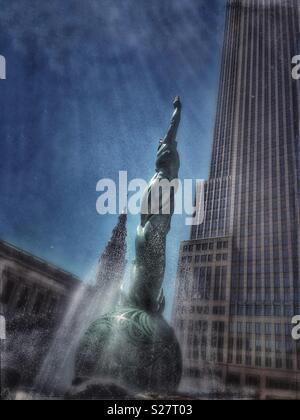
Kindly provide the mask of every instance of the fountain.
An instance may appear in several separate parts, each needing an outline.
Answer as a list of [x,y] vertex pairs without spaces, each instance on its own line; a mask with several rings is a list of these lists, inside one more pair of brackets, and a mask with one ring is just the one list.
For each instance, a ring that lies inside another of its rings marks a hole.
[[113,231],[111,238],[99,259],[97,271],[93,269],[92,277],[96,277],[96,285],[82,284],[74,294],[71,300],[67,311],[56,334],[48,352],[44,360],[40,371],[36,379],[35,390],[38,394],[47,394],[64,395],[71,387],[74,374],[74,370],[75,354],[80,340],[86,329],[86,326],[89,325],[107,312],[113,309],[120,298],[120,290],[126,267],[127,235],[127,216],[124,212],[119,218],[118,222]]
[[[137,230],[136,243],[136,260],[133,267],[129,292],[115,309],[102,316],[91,324],[83,336],[76,352],[74,381],[77,385],[94,382],[104,383],[106,381],[134,393],[154,393],[171,394],[176,392],[181,380],[182,370],[182,359],[180,347],[174,332],[163,317],[165,302],[162,285],[164,279],[166,259],[166,239],[170,229],[172,217],[174,213],[175,189],[170,189],[167,197],[162,195],[158,185],[163,181],[173,182],[177,180],[180,163],[176,139],[181,116],[181,102],[178,96],[174,102],[175,111],[172,118],[171,125],[165,138],[161,140],[157,153],[156,172],[145,192],[142,204],[141,222]],[[158,189],[160,192],[158,197],[153,192]],[[159,209],[153,213],[153,208]],[[170,212],[164,212],[167,207]]]

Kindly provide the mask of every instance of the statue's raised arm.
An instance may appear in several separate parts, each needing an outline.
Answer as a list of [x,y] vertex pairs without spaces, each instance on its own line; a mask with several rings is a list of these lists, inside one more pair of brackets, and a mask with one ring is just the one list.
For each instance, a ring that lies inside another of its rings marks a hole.
[[182,107],[181,100],[179,96],[177,96],[174,101],[173,103],[175,110],[173,114],[170,126],[166,136],[163,141],[165,143],[170,143],[176,141],[177,133],[180,124],[181,116],[181,111]]

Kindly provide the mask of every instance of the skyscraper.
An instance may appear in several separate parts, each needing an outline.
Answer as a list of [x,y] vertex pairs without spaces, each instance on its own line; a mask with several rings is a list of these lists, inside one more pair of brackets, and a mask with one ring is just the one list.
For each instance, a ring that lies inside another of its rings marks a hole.
[[227,384],[259,389],[262,397],[273,396],[300,397],[300,344],[292,340],[292,316],[300,313],[300,264],[299,173],[299,101],[300,83],[292,78],[292,58],[300,53],[300,4],[298,0],[229,0],[226,9],[226,22],[215,130],[210,173],[205,192],[205,219],[203,224],[192,228],[191,238],[181,246],[173,319],[183,346],[186,376],[196,383],[206,369],[211,369]]

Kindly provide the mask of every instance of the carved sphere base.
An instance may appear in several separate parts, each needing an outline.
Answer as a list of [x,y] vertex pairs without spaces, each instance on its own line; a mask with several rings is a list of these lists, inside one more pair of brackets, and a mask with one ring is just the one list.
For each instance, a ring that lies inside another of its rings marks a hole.
[[162,316],[148,313],[133,307],[119,307],[115,311],[104,316],[92,324],[81,341],[76,357],[76,383],[82,382],[97,378],[113,382],[136,392],[176,393],[182,374],[182,358],[180,348],[173,329],[167,323]]

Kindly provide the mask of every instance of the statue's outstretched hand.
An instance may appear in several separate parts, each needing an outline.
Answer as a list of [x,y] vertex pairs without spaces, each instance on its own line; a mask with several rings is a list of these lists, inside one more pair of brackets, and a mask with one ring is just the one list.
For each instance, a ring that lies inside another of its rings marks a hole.
[[179,96],[176,96],[176,97],[173,103],[175,109],[181,108],[182,106],[181,100]]

